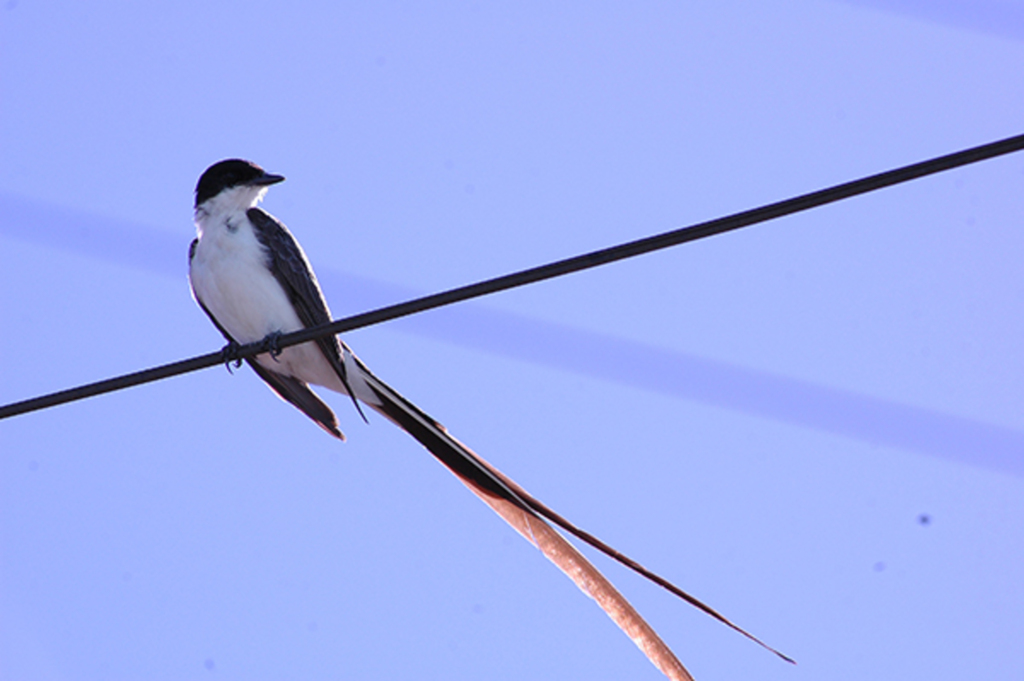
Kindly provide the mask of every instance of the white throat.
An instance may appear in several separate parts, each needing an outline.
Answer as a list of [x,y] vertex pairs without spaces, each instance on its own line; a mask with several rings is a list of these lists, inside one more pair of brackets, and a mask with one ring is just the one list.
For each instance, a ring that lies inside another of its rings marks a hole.
[[216,228],[223,225],[230,229],[236,226],[236,216],[242,217],[248,209],[257,205],[264,198],[269,188],[265,186],[240,186],[225,190],[196,207],[194,219],[200,239],[212,228]]

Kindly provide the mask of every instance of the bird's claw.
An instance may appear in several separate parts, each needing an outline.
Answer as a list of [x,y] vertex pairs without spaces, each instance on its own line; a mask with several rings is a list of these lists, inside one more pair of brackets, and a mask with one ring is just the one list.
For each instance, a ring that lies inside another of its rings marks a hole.
[[241,367],[242,359],[237,355],[241,346],[233,341],[229,341],[222,349],[221,353],[222,359],[229,373],[233,373],[231,365],[233,362],[236,368]]
[[263,340],[260,347],[267,352],[274,361],[278,361],[277,358],[283,351],[278,344],[282,332],[276,331],[267,335]]

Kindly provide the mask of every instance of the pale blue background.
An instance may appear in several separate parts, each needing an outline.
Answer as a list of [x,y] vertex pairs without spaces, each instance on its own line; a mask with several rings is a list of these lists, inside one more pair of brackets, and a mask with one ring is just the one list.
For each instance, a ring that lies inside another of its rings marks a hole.
[[[523,3],[104,3],[9,0],[0,6],[1,403],[219,349],[222,339],[190,299],[185,274],[194,181],[211,162],[239,155],[289,177],[265,202],[305,244],[337,316],[674,228],[1024,131],[1024,2]],[[700,679],[1024,679],[1024,323],[1024,156],[1016,154],[782,220],[420,317],[351,333],[346,339],[374,370],[558,511],[699,596],[801,662],[794,668],[600,556],[596,559]],[[276,398],[248,371],[214,369],[0,422],[0,678],[13,679],[657,679],[660,675],[590,601],[401,432],[377,417],[363,425],[345,398],[332,398],[350,442],[340,445]]]

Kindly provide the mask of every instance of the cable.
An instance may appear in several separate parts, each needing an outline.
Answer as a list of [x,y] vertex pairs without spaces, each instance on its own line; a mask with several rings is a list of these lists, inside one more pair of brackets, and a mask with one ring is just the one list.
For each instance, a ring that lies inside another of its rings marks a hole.
[[[284,335],[276,339],[276,346],[281,349],[331,334],[337,334],[454,303],[557,277],[774,219],[948,170],[1018,151],[1024,149],[1024,134],[895,169],[728,216],[544,265],[374,310]],[[6,405],[0,408],[0,419],[6,418],[174,376],[266,352],[269,347],[263,341],[234,348],[231,352],[224,350]]]

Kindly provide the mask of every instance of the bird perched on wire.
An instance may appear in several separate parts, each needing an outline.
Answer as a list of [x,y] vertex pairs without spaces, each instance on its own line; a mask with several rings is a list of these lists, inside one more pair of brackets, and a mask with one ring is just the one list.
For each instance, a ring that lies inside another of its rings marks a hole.
[[279,335],[331,322],[330,311],[307,258],[288,228],[258,205],[270,186],[286,179],[248,161],[233,159],[214,164],[201,175],[195,191],[195,222],[198,235],[189,248],[189,275],[194,298],[232,346],[264,341],[269,351],[245,360],[280,397],[294,405],[333,437],[344,439],[334,412],[309,388],[310,383],[350,396],[358,411],[361,402],[390,420],[415,438],[470,489],[592,597],[666,676],[677,681],[692,678],[677,657],[613,585],[548,522],[553,523],[752,639],[763,644],[706,605],[561,517],[448,433],[444,427],[373,374],[335,334],[282,349],[274,342]]

